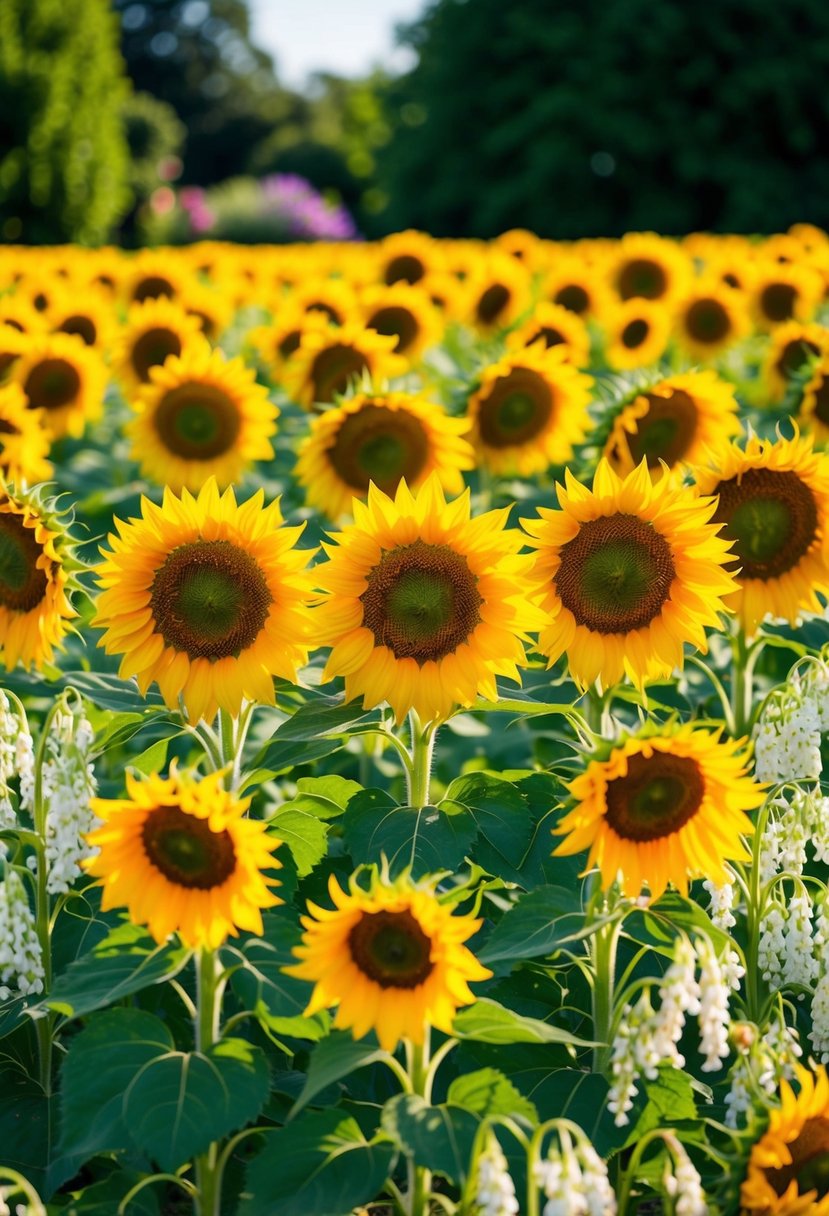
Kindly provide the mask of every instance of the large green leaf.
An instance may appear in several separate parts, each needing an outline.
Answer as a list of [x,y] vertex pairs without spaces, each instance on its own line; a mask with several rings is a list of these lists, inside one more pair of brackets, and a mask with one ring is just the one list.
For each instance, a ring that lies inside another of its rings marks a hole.
[[38,1083],[11,1059],[4,1059],[0,1065],[0,1163],[23,1174],[43,1194],[47,1193],[48,1186],[45,1179],[50,1147],[50,1110],[49,1101]]
[[316,1041],[325,1034],[329,1019],[325,1013],[306,1018],[304,1013],[311,991],[309,984],[283,973],[284,966],[297,962],[291,950],[300,940],[299,926],[278,911],[266,913],[263,918],[264,934],[260,937],[250,937],[239,942],[231,940],[222,949],[222,964],[232,969],[230,984],[234,993],[247,1009],[253,1011],[267,1029],[275,1033]]
[[166,1171],[173,1171],[185,1162],[202,1153],[214,1142],[245,1125],[259,1114],[267,1098],[269,1085],[269,1071],[265,1057],[259,1048],[243,1040],[228,1038],[211,1047],[206,1053],[170,1052],[147,1061],[136,1074],[124,1093],[124,1115],[134,1141]]
[[578,888],[553,886],[544,886],[521,896],[513,908],[501,919],[478,954],[481,961],[487,964],[507,959],[521,960],[549,955],[566,943],[570,943],[591,934],[597,926],[588,924],[583,912]]
[[513,783],[483,772],[471,772],[453,780],[446,792],[446,798],[470,809],[482,837],[511,865],[519,866],[534,831],[526,800]]
[[308,811],[297,806],[294,801],[278,807],[271,816],[269,823],[275,833],[291,852],[297,867],[297,872],[301,877],[309,874],[312,870],[326,854],[328,829],[325,822]]
[[521,1094],[509,1079],[499,1070],[492,1068],[484,1068],[458,1076],[450,1085],[447,1095],[447,1102],[451,1105],[462,1107],[483,1119],[496,1115],[522,1116],[531,1122],[537,1122],[538,1116],[535,1106]]
[[382,1060],[386,1055],[374,1039],[355,1041],[350,1033],[343,1031],[332,1031],[328,1036],[320,1041],[311,1053],[306,1082],[291,1112],[295,1115],[318,1094],[329,1086],[358,1069]]
[[592,1044],[544,1021],[520,1015],[488,998],[481,998],[472,1005],[460,1011],[454,1020],[452,1034],[459,1039],[465,1039],[494,1044],[523,1043],[558,1043],[584,1047]]
[[135,712],[142,713],[148,710],[164,710],[166,706],[160,694],[151,689],[142,697],[134,678],[123,679],[114,674],[95,672],[72,671],[63,673],[57,687],[73,687],[99,707],[121,713]]
[[382,1117],[382,1127],[416,1163],[442,1175],[455,1185],[462,1186],[465,1180],[479,1120],[475,1115],[460,1107],[449,1105],[430,1106],[420,1095],[399,1094],[385,1105]]
[[308,1113],[284,1127],[267,1133],[265,1147],[250,1165],[238,1216],[351,1216],[355,1208],[376,1198],[390,1174],[395,1156],[394,1144],[386,1140],[366,1140],[354,1119],[336,1109]]
[[380,719],[379,711],[365,711],[358,700],[346,702],[340,697],[319,696],[301,707],[274,732],[272,739],[305,741],[326,736],[354,733],[353,728],[358,725],[379,725]]
[[393,875],[409,867],[415,878],[439,870],[455,868],[461,864],[477,833],[476,823],[467,808],[454,801],[441,802],[440,807],[428,806],[422,808],[400,807],[383,791],[365,790],[354,796],[349,803],[342,821],[344,842],[355,864],[378,863],[385,855]]

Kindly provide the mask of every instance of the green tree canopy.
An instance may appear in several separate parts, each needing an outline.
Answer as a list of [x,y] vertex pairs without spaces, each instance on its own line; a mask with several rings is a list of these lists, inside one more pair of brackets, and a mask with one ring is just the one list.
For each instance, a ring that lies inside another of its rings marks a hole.
[[127,176],[127,147],[119,108],[129,88],[117,46],[117,23],[106,0],[2,0],[0,7],[0,235],[1,239],[34,243],[70,241],[93,243],[103,240],[130,203]]
[[694,4],[684,0],[509,0],[437,0],[403,38],[420,56],[416,67],[388,90],[389,116],[396,131],[380,160],[380,184],[390,199],[382,216],[388,230],[413,225],[440,235],[490,236],[514,226],[526,226],[546,236],[617,235],[629,229],[771,231],[798,220],[829,224],[829,97],[825,85],[829,48],[829,7],[824,0],[718,0],[717,4]]

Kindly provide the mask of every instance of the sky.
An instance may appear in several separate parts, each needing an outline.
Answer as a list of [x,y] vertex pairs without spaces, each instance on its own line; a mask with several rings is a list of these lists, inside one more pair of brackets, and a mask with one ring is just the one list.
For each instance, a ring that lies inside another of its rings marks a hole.
[[313,71],[328,71],[345,76],[359,76],[378,63],[392,70],[403,70],[409,66],[408,52],[400,48],[394,50],[394,26],[417,18],[425,6],[425,0],[250,0],[250,6],[253,41],[274,56],[280,79],[288,86],[301,87]]

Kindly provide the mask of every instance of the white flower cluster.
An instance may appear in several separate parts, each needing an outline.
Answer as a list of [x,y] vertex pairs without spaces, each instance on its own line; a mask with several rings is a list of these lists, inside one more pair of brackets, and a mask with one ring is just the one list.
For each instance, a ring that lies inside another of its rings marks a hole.
[[44,975],[41,950],[36,930],[35,919],[30,907],[23,881],[19,873],[9,868],[0,884],[0,1000],[5,1001],[16,995],[30,995],[42,992]]
[[789,798],[780,797],[772,801],[761,844],[760,855],[760,874],[762,882],[766,883],[780,873],[801,875],[807,859],[807,844],[811,841],[817,860],[829,860],[829,798],[823,797],[818,786],[811,789],[796,789]]
[[[808,989],[813,987],[821,972],[821,964],[816,956],[812,930],[813,913],[812,902],[806,887],[798,883],[794,893],[788,900],[787,907],[778,901],[767,905],[761,923],[761,934],[758,946],[758,963],[764,979],[776,990],[787,984]],[[804,999],[801,992],[798,999]]]
[[769,697],[755,729],[755,772],[758,780],[772,782],[805,778],[818,778],[821,773],[820,744],[822,731],[829,728],[829,723],[824,706],[829,679],[829,670],[824,662],[811,663],[806,671],[793,671],[786,684]]
[[520,1212],[513,1181],[509,1173],[506,1159],[495,1135],[490,1133],[485,1147],[478,1160],[478,1166],[476,1192],[476,1212],[481,1216],[515,1216]]
[[31,798],[34,780],[34,755],[32,738],[17,715],[11,708],[8,696],[0,689],[0,828],[17,827],[17,819],[11,798],[10,782],[16,777],[20,778],[21,805],[26,808]]
[[567,1136],[558,1147],[551,1146],[546,1158],[533,1164],[533,1177],[547,1199],[541,1216],[616,1216],[617,1206],[615,1194],[609,1182],[606,1165],[590,1144],[582,1143],[573,1145]]
[[813,993],[811,1006],[812,1028],[809,1034],[815,1057],[822,1063],[829,1063],[829,894],[824,899],[818,916],[814,941],[819,972],[819,978]]
[[709,1211],[699,1174],[685,1150],[674,1135],[665,1136],[673,1159],[673,1170],[667,1164],[663,1178],[663,1187],[665,1194],[671,1202],[670,1210],[673,1216],[708,1216]]
[[[704,1071],[720,1070],[724,1058],[728,1055],[729,1005],[730,992],[744,972],[736,954],[729,950],[721,962],[708,938],[700,937],[694,947],[687,938],[679,937],[676,944],[674,957],[659,986],[660,1007],[653,1011],[649,993],[643,992],[634,1006],[625,1007],[612,1047],[611,1058],[612,1081],[607,1108],[614,1114],[616,1127],[627,1125],[640,1078],[655,1080],[661,1064],[682,1068],[685,1062],[678,1049],[688,1015],[699,1015],[700,1049],[705,1058]],[[700,969],[700,981],[695,978],[697,964]]]
[[786,1025],[779,1012],[776,1019],[771,1023],[764,1035],[738,1053],[730,1078],[730,1089],[725,1098],[726,1114],[724,1122],[728,1127],[737,1128],[743,1117],[754,1105],[759,1093],[771,1096],[777,1091],[782,1078],[791,1079],[794,1074],[794,1067],[802,1052],[796,1029]]
[[97,785],[89,755],[94,739],[92,728],[83,713],[59,712],[54,716],[45,746],[46,757],[42,769],[42,790],[47,809],[46,826],[46,854],[48,873],[47,887],[51,894],[66,892],[80,872],[79,862],[92,853],[83,836],[97,824],[90,807],[90,800],[95,796]]
[[735,886],[731,883],[726,883],[720,886],[706,879],[703,884],[710,897],[708,912],[710,918],[714,926],[727,932],[737,923],[734,915],[735,901]]

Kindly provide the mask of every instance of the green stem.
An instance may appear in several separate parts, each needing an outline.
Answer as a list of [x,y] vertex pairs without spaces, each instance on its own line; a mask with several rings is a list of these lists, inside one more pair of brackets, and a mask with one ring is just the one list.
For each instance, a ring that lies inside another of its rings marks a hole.
[[[43,768],[46,752],[46,744],[54,717],[66,707],[65,696],[61,696],[49,711],[43,724],[34,760],[34,786],[32,814],[35,834],[40,842],[36,848],[37,864],[35,895],[35,912],[36,930],[42,956],[44,995],[48,996],[51,990],[52,974],[51,943],[51,913],[46,856],[47,824],[48,809],[43,796]],[[36,1030],[38,1045],[40,1084],[47,1097],[51,1092],[52,1060],[54,1013],[50,1012],[36,1020]]]
[[[204,1054],[217,1041],[219,1028],[219,1009],[217,975],[217,959],[215,951],[202,948],[196,957],[197,985],[197,1013],[195,1027],[196,1050]],[[204,1154],[195,1159],[195,1171],[197,1191],[196,1210],[199,1216],[220,1216],[221,1186],[220,1174],[217,1169],[218,1145],[213,1142]]]
[[749,1020],[760,1026],[767,995],[766,986],[760,970],[758,960],[765,896],[761,880],[760,853],[769,811],[768,802],[759,815],[752,841],[752,859],[747,874],[743,870],[746,899],[746,932],[747,936],[745,966],[746,1014]]
[[731,681],[731,700],[734,737],[741,738],[747,733],[750,725],[752,705],[753,663],[749,663],[750,653],[743,630],[739,628],[731,639],[733,657]]
[[416,712],[412,710],[410,714],[411,740],[411,770],[407,772],[408,802],[409,806],[419,809],[429,804],[432,755],[437,728],[434,724],[422,724]]
[[612,1045],[612,1034],[617,946],[621,923],[617,918],[597,930],[591,937],[591,949],[593,965],[592,1006],[593,1036],[597,1044],[594,1048],[593,1071],[601,1074],[605,1072],[609,1062]]
[[602,735],[602,724],[605,701],[605,694],[600,694],[592,684],[586,691],[584,702],[584,715],[588,728],[596,735]]
[[[413,1093],[429,1101],[429,1071],[430,1055],[429,1028],[425,1027],[423,1045],[407,1043],[407,1055],[409,1076]],[[410,1158],[409,1165],[409,1216],[428,1216],[432,1174],[428,1168],[416,1165]]]

